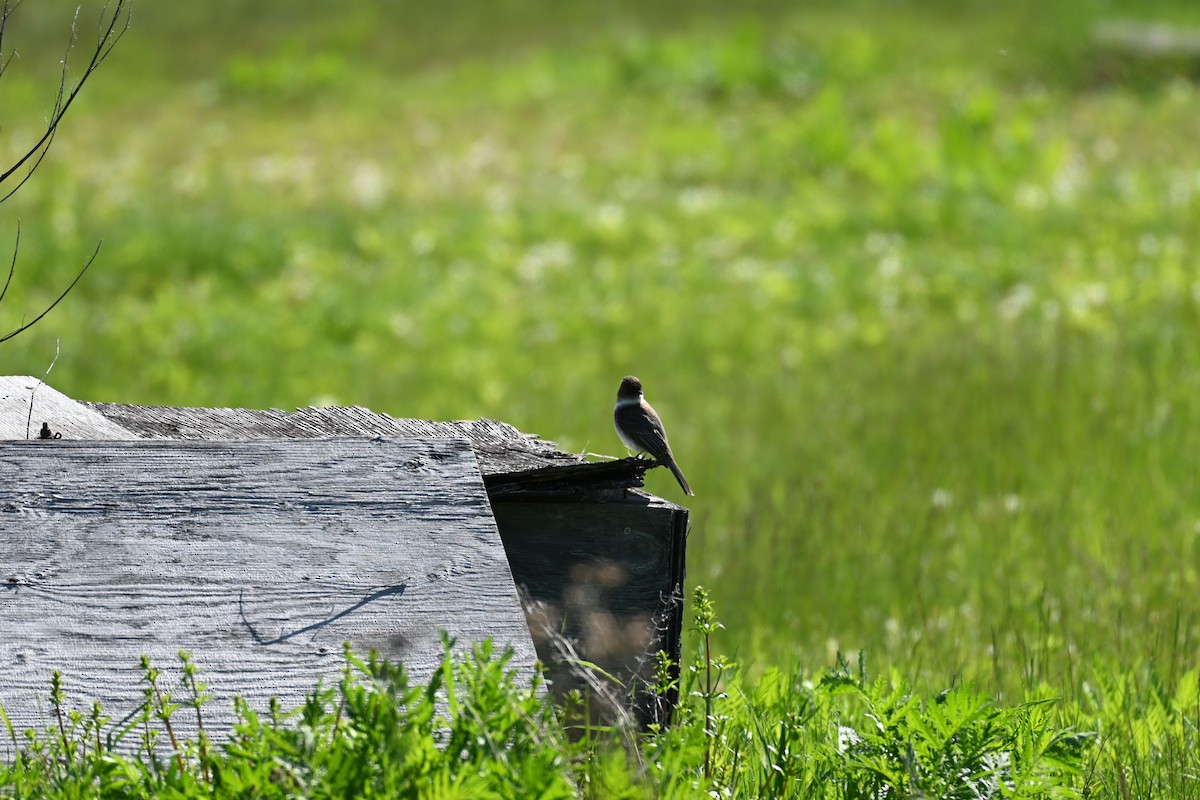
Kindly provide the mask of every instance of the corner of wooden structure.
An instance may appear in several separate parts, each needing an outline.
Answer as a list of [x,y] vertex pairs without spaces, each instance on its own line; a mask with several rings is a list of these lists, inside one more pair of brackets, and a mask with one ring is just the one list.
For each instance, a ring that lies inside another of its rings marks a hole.
[[37,378],[29,376],[0,376],[0,440],[38,439],[45,422],[49,438],[112,440],[134,439],[138,437],[93,409],[59,392]]
[[681,661],[688,509],[639,490],[621,490],[584,497],[530,496],[492,498],[493,511],[516,583],[521,591],[539,659],[547,666],[552,690],[559,698],[574,689],[590,691],[595,712],[602,718],[620,717],[629,698],[615,698],[577,666],[580,660],[591,662],[633,689],[634,714],[639,725],[668,724],[679,695],[675,687],[662,697],[654,689],[656,653],[663,652],[670,658],[676,685]]

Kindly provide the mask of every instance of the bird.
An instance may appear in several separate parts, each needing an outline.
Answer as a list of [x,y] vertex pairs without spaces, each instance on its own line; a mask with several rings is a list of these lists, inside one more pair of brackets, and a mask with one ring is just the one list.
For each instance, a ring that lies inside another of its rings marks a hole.
[[682,471],[673,456],[664,427],[657,413],[644,399],[642,383],[637,377],[631,375],[623,378],[619,387],[614,412],[614,422],[617,434],[626,446],[637,453],[649,455],[659,463],[668,466],[686,495],[694,495]]

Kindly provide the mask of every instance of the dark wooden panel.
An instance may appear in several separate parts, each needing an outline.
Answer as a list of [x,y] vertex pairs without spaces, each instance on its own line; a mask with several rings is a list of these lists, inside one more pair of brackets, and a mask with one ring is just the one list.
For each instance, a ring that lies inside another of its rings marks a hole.
[[[585,687],[578,669],[565,661],[557,637],[565,637],[579,656],[620,678],[626,687],[649,683],[653,673],[652,653],[660,649],[679,659],[687,520],[687,509],[639,492],[617,493],[610,502],[493,499],[493,509],[515,579],[527,598],[527,611],[539,659],[549,665],[555,694]],[[639,690],[638,714],[643,724],[653,716],[655,704]]]
[[229,722],[232,696],[239,693],[261,709],[272,694],[295,705],[320,677],[337,679],[343,640],[404,662],[417,679],[427,679],[440,660],[439,628],[470,642],[488,637],[516,649],[515,667],[531,675],[534,651],[472,451],[465,440],[324,439],[320,440],[217,442],[128,441],[90,442],[0,442],[0,702],[18,727],[37,724],[52,669],[64,671],[72,698],[80,708],[100,699],[116,720],[140,702],[138,658],[146,653],[171,674],[179,648],[192,651],[218,698],[206,714],[217,731]]

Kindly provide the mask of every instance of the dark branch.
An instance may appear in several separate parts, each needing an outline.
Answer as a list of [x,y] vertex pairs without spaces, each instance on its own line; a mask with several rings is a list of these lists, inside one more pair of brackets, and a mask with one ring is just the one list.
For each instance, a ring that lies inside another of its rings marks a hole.
[[[69,79],[70,57],[78,39],[77,26],[80,11],[76,9],[61,66],[60,78],[51,112],[44,132],[34,145],[6,170],[0,173],[0,185],[20,170],[24,169],[24,173],[12,188],[0,197],[0,204],[9,199],[26,183],[44,160],[57,133],[59,125],[84,85],[109,55],[128,30],[131,22],[130,0],[106,0],[99,16],[95,46],[83,73],[72,86]],[[29,322],[0,337],[0,343],[8,341],[31,327],[42,319],[62,301],[78,283],[94,262],[100,250],[99,242],[95,250],[71,283],[53,302]],[[22,0],[4,0],[0,12],[0,76],[11,62],[12,56],[5,57],[3,48],[4,36],[9,19]],[[19,249],[21,229],[18,221],[16,239],[9,271],[0,294],[0,302],[4,299],[14,277]]]
[[86,263],[68,287],[46,308],[31,321],[0,337],[0,344],[18,335],[31,327],[39,321],[58,305],[75,286],[95,260],[99,252],[103,240],[101,240]]
[[10,286],[15,272],[16,265],[19,249],[21,230],[19,219],[17,225],[16,239],[14,245],[13,255],[9,271],[3,289],[0,289],[0,301],[2,301]]
[[[105,61],[116,45],[129,29],[132,14],[128,6],[129,0],[117,0],[115,7],[109,15],[110,4],[106,2],[101,12],[97,41],[88,65],[74,86],[68,91],[69,56],[77,40],[77,27],[78,9],[72,26],[62,64],[62,70],[53,108],[45,131],[36,143],[9,168],[0,175],[0,184],[32,160],[26,173],[13,189],[0,198],[0,203],[9,198],[26,182],[43,160],[56,134],[58,126],[84,85],[100,65]],[[7,1],[0,17],[0,42],[2,38],[4,24],[18,4],[11,5]]]
[[3,38],[8,19],[16,8],[21,4],[21,0],[16,0],[16,2],[10,2],[10,0],[5,0],[3,7],[0,11],[0,76],[2,76],[7,64],[11,60],[11,56],[6,59],[3,53]]

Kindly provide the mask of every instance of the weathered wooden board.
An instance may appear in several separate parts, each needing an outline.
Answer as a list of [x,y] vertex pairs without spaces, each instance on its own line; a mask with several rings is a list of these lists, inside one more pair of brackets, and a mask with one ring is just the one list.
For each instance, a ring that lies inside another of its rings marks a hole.
[[559,451],[554,445],[505,423],[490,419],[445,421],[396,418],[360,407],[301,408],[297,410],[144,406],[108,403],[84,403],[138,438],[201,439],[311,438],[337,436],[384,436],[396,438],[464,438],[470,441],[483,475],[585,463],[583,457]]
[[0,376],[0,439],[37,439],[43,423],[51,424],[51,433],[72,439],[118,439],[137,438],[95,410],[62,394],[32,376]]
[[334,681],[342,665],[341,642],[404,662],[415,679],[426,680],[440,660],[439,629],[468,642],[489,638],[515,649],[514,667],[531,675],[535,653],[472,451],[465,440],[320,439],[223,442],[187,441],[0,441],[0,703],[17,727],[45,725],[50,673],[61,669],[75,708],[100,700],[115,720],[140,704],[138,657],[145,653],[174,677],[180,648],[192,652],[217,698],[206,710],[206,724],[219,731],[231,722],[232,697],[239,694],[261,709],[273,695],[294,706],[321,676]]
[[378,436],[393,438],[464,438],[470,441],[490,496],[562,491],[575,494],[643,486],[645,471],[653,462],[631,459],[589,463],[582,455],[562,452],[552,443],[500,421],[488,419],[444,421],[398,418],[359,407],[300,408],[296,410],[146,406],[72,400],[30,376],[0,376],[0,439],[36,438],[44,422],[53,433],[67,439],[153,439],[220,440]]
[[[533,602],[528,618],[540,658],[550,666],[556,692],[581,687],[575,654],[558,651],[564,636],[578,652],[629,682],[647,678],[651,654],[659,648],[678,659],[688,510],[629,488],[641,486],[649,460],[628,459],[591,463],[579,455],[560,452],[553,444],[494,420],[448,422],[395,418],[360,407],[267,409],[161,407],[71,401],[44,385],[38,392],[32,432],[45,422],[66,438],[204,440],[310,439],[333,436],[383,436],[400,439],[466,439],[474,451],[515,578]],[[24,438],[29,411],[28,403],[7,409],[0,403],[0,434],[9,423],[11,438]],[[663,721],[664,699],[668,715],[674,696],[643,699],[638,710],[642,723]],[[36,378],[0,378],[0,395],[27,398]],[[73,422],[90,410],[98,426]],[[42,405],[44,392],[60,405]]]

